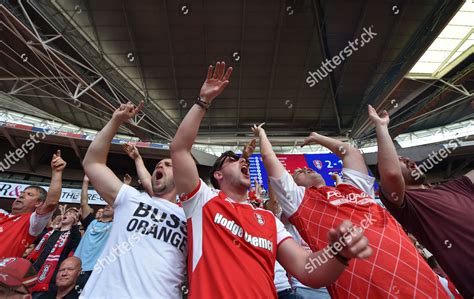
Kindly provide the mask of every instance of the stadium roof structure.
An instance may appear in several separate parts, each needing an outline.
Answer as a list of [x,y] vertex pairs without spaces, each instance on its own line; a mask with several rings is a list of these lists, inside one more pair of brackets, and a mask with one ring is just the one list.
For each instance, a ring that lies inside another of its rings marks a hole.
[[[36,1],[0,0],[0,108],[62,121],[81,128],[100,130],[118,105],[129,100],[135,103],[145,99],[145,109],[132,123],[122,128],[120,133],[135,136],[144,141],[168,143],[198,94],[208,65],[222,59],[235,68],[230,85],[211,107],[201,126],[198,142],[203,144],[234,145],[248,141],[251,124],[266,122],[266,128],[275,145],[289,146],[312,131],[354,140],[363,143],[372,138],[374,131],[367,117],[367,105],[371,104],[379,110],[387,109],[391,116],[391,132],[394,136],[465,121],[473,118],[473,31],[474,9],[471,1],[347,1],[337,0],[229,1],[207,0],[188,2],[175,1],[85,0],[40,0]],[[324,60],[343,60],[315,84],[310,84],[309,72],[322,71]],[[349,43],[370,37],[347,57]]]

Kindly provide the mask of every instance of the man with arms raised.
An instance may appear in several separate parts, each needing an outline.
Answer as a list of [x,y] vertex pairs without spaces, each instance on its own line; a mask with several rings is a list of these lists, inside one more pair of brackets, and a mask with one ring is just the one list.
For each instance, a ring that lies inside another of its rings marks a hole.
[[[345,265],[338,259],[332,259],[311,274],[304,269],[309,258],[319,256],[321,252],[309,253],[299,246],[290,236],[280,221],[269,211],[254,207],[248,202],[247,193],[250,183],[248,161],[230,152],[224,153],[214,164],[211,177],[214,187],[221,188],[220,192],[214,191],[199,179],[197,168],[191,154],[191,149],[201,122],[209,106],[228,84],[232,68],[225,71],[225,63],[218,62],[213,72],[213,66],[209,66],[207,78],[201,89],[200,96],[181,123],[170,146],[176,185],[186,214],[190,244],[188,271],[190,278],[190,298],[277,298],[273,279],[276,258],[284,268],[306,285],[317,287],[332,283],[345,270]],[[371,250],[365,237],[359,232],[355,232],[345,240],[343,252],[346,257],[366,258],[371,255]],[[351,228],[351,222],[343,222],[340,226],[332,230],[329,236],[331,244]]]
[[54,212],[60,199],[62,187],[62,173],[67,163],[61,157],[59,149],[53,156],[51,163],[52,172],[51,183],[48,192],[40,186],[29,186],[25,188],[15,200],[12,205],[12,213],[10,214],[0,209],[0,258],[11,257],[21,257],[24,252],[42,231],[46,227]]
[[[435,274],[418,254],[409,238],[391,215],[374,201],[374,178],[368,175],[368,171],[361,153],[355,148],[338,140],[314,133],[305,140],[305,144],[315,143],[322,145],[338,155],[343,161],[342,182],[335,187],[326,185],[323,177],[311,169],[303,169],[290,176],[273,151],[264,129],[260,126],[254,126],[253,131],[260,139],[260,148],[265,167],[270,178],[271,185],[276,194],[284,213],[313,251],[318,250],[327,246],[326,236],[333,223],[337,223],[344,219],[348,219],[362,228],[373,246],[374,254],[369,259],[353,261],[337,281],[328,288],[332,298],[389,298],[396,295],[402,298],[447,298],[447,294],[439,283]],[[314,260],[309,271],[325,260]],[[349,258],[341,252],[342,257]]]
[[423,185],[426,177],[412,160],[398,156],[388,130],[389,116],[385,110],[380,117],[373,107],[369,106],[369,116],[376,129],[378,149],[378,167],[381,183],[381,200],[387,208],[406,230],[415,236],[433,255],[460,292],[466,298],[474,298],[474,227],[473,223],[474,207],[474,169],[457,179],[449,181],[432,188]]
[[154,196],[150,197],[147,193],[141,193],[132,187],[125,184],[106,166],[107,155],[112,140],[120,125],[127,121],[137,114],[143,105],[142,101],[137,108],[130,103],[121,105],[114,113],[112,118],[97,135],[89,147],[83,162],[85,172],[102,198],[114,208],[114,223],[104,249],[80,297],[89,298],[180,298],[181,286],[184,276],[187,241],[184,212],[176,203],[176,190],[173,180],[172,163],[170,159],[163,159],[157,164],[152,176],[152,185]]
[[88,205],[88,194],[89,178],[85,174],[83,181],[81,192],[81,222],[84,228],[85,232],[74,254],[77,257],[82,261],[82,271],[78,281],[82,288],[84,287],[92,272],[97,261],[105,246],[111,231],[114,211],[112,206],[108,204],[103,208],[102,216],[98,219],[95,219],[92,208]]

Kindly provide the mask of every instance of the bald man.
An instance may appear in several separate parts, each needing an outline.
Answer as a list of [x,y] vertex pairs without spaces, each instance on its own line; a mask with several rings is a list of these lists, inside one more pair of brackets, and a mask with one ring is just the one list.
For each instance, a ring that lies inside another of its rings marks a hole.
[[76,283],[80,273],[82,265],[81,261],[78,257],[72,256],[63,261],[60,266],[56,276],[56,282],[57,290],[51,290],[39,297],[39,299],[53,299],[58,298],[71,299],[75,299],[79,298],[80,291],[81,291],[79,287]]

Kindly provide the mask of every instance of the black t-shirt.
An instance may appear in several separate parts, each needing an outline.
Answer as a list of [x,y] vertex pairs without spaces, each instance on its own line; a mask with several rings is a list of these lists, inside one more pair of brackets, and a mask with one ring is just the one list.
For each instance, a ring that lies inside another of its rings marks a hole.
[[87,231],[87,229],[90,224],[94,219],[95,221],[95,217],[91,214],[93,213],[89,213],[85,218],[81,220],[81,222],[83,226],[84,231]]
[[[62,297],[64,299],[78,299],[80,294],[77,290],[78,288],[77,284],[66,296]],[[49,291],[46,293],[37,298],[40,299],[56,299],[57,291],[55,290],[51,290],[53,291]]]

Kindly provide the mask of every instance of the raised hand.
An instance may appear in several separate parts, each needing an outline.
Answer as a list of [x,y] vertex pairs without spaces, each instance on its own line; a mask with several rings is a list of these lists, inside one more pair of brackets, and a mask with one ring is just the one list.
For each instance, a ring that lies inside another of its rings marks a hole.
[[265,132],[264,128],[263,130],[263,125],[265,125],[265,123],[262,123],[258,125],[258,126],[254,124],[252,128],[251,126],[252,133],[253,132],[256,137],[259,137],[261,133]]
[[67,204],[63,204],[65,205],[59,205],[58,208],[60,211],[61,216],[63,216],[66,212],[67,208]]
[[375,126],[388,126],[389,122],[390,121],[388,112],[385,110],[384,109],[380,116],[378,114],[374,108],[370,105],[368,105],[368,110],[369,118]]
[[307,145],[313,144],[317,144],[318,142],[318,138],[320,135],[315,132],[311,132],[309,136],[304,139],[303,145],[300,146],[303,147]]
[[256,148],[256,143],[257,145],[256,139],[253,139],[244,147],[242,155],[243,158],[247,159],[252,155]]
[[214,99],[216,97],[222,93],[222,92],[229,83],[229,79],[233,69],[234,68],[230,67],[225,71],[225,66],[226,68],[225,62],[217,62],[215,68],[211,65],[209,66],[206,80],[203,84],[200,93],[200,97],[206,102],[210,104]]
[[61,151],[59,150],[57,150],[56,154],[53,154],[53,157],[51,161],[51,167],[54,173],[55,172],[62,172],[66,166],[67,164],[61,157]]
[[341,178],[337,172],[332,172],[331,174],[331,178],[335,181],[336,185],[336,186],[342,183],[342,179]]
[[362,228],[353,226],[351,222],[345,219],[336,229],[332,228],[328,233],[328,242],[332,245],[334,250],[338,252],[339,255],[348,260],[355,258],[366,259],[372,255],[372,249],[368,244],[368,240],[365,236]]
[[143,107],[145,102],[141,101],[140,102],[138,106],[134,106],[131,102],[127,102],[126,104],[121,104],[120,107],[115,110],[113,114],[112,118],[117,120],[121,122],[125,122],[133,117],[138,114]]
[[126,173],[123,178],[123,183],[127,185],[130,185],[132,181],[132,177],[127,173]]
[[138,158],[139,158],[140,155],[138,150],[136,146],[130,143],[126,143],[121,145],[123,150],[127,153],[130,158],[134,160]]

